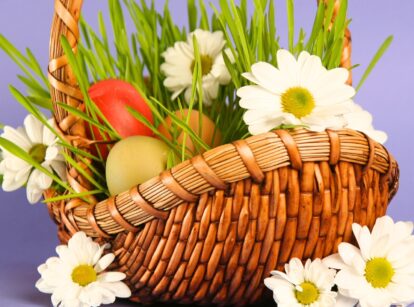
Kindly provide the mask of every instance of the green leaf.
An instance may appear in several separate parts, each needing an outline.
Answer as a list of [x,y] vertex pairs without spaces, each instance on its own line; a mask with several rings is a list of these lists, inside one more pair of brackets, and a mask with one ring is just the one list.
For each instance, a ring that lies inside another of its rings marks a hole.
[[35,79],[33,75],[29,70],[28,67],[31,68],[32,64],[14,45],[1,34],[0,35],[0,48],[15,62],[26,75],[30,76],[34,79]]
[[117,135],[113,133],[113,131],[104,125],[93,119],[86,114],[82,111],[69,105],[62,103],[57,103],[60,107],[68,111],[69,113],[74,115],[82,119],[91,125],[94,126],[100,130],[101,132],[106,133],[111,137],[116,140],[120,139]]
[[334,27],[334,35],[335,39],[341,39],[344,35],[345,30],[347,25],[346,21],[346,17],[348,6],[348,0],[341,0],[340,2],[340,6],[337,14],[335,18]]
[[288,44],[290,52],[293,53],[294,51],[294,33],[295,29],[294,24],[294,1],[292,0],[286,0],[287,13],[288,27]]
[[306,128],[309,126],[303,125],[299,125],[287,124],[283,124],[279,126],[274,128],[276,130],[282,129],[283,130],[290,130],[298,128]]
[[174,112],[167,109],[161,102],[157,101],[154,99],[151,100],[157,103],[159,107],[163,109],[171,118],[172,122],[173,123],[180,128],[186,133],[190,136],[193,142],[197,142],[203,149],[207,150],[211,149],[186,123],[185,120],[180,119]]
[[32,104],[28,98],[24,96],[21,92],[11,85],[9,87],[10,94],[11,93],[14,97],[29,113],[33,115],[40,121],[44,124],[50,126],[45,119],[43,114]]
[[110,56],[110,51],[108,39],[107,35],[107,31],[103,15],[101,11],[98,14],[99,31],[102,37],[102,43],[105,49],[107,55]]
[[208,30],[210,29],[209,20],[205,5],[205,1],[203,0],[199,0],[199,6],[201,14],[201,18],[200,20],[199,27],[204,30]]
[[314,49],[313,53],[319,57],[322,58],[324,49],[324,31],[325,30],[321,29],[318,36]]
[[333,45],[329,51],[330,51],[330,55],[328,64],[325,66],[329,69],[332,69],[338,67],[339,67],[343,50],[343,42],[344,42],[343,38],[336,40],[334,45]]
[[46,99],[50,99],[50,95],[48,90],[39,85],[38,81],[30,77],[26,77],[21,75],[18,75],[18,78],[27,86],[30,93],[41,97],[45,97]]
[[42,203],[49,203],[56,202],[69,199],[82,198],[88,196],[100,194],[103,192],[99,190],[92,190],[90,191],[82,192],[78,193],[64,194],[59,196],[48,198],[43,200]]
[[46,99],[50,98],[49,87],[49,83],[47,78],[39,63],[29,48],[26,49],[27,56],[23,55],[15,46],[2,35],[0,33],[0,47],[17,65],[25,74],[24,79],[28,82],[24,82],[29,90],[43,91]]
[[[226,17],[222,13],[220,14],[215,6],[211,4],[211,6],[214,12],[217,19],[217,22],[220,27],[220,29],[224,34],[227,41],[229,42],[232,40],[231,30],[227,29],[226,21]],[[238,53],[237,52],[238,45],[239,43],[235,41],[238,38],[234,38],[234,44],[229,44],[229,47],[232,52],[232,53],[235,57]],[[240,60],[235,62],[238,67],[239,72],[240,71],[245,70],[242,68],[243,62],[240,57]],[[250,70],[250,67],[247,68]]]
[[197,8],[195,4],[195,0],[188,0],[187,3],[187,8],[189,28],[191,32],[195,30],[197,27],[197,16],[198,18]]
[[181,153],[177,147],[175,142],[165,137],[165,135],[161,134],[158,129],[158,127],[154,126],[145,116],[138,112],[134,109],[130,107],[127,107],[127,109],[132,116],[133,116],[151,130],[154,134],[156,136],[159,138],[168,145],[171,149],[175,151],[176,155],[177,154]]
[[[106,182],[106,180],[105,173],[101,170],[97,169],[94,165],[94,164],[87,160],[87,158],[82,156],[83,155],[77,155],[77,159],[83,163],[88,166],[88,168],[98,180],[100,182]],[[102,168],[103,170],[103,167]],[[102,191],[101,192],[102,194]]]
[[88,25],[84,19],[82,15],[80,18],[79,24],[82,35],[82,39],[85,43],[88,49],[91,49],[92,45],[91,46],[91,41],[89,33]]
[[65,158],[66,162],[72,167],[87,180],[96,188],[100,191],[108,196],[109,196],[109,192],[108,192],[107,188],[102,185],[92,176],[84,169],[79,165],[78,161],[74,160],[70,155],[64,152],[62,152],[62,154]]
[[355,64],[353,65],[348,69],[351,70],[352,70],[362,65],[359,64]]
[[96,55],[90,50],[86,48],[81,44],[79,44],[78,47],[78,53],[79,57],[82,57],[85,63],[90,69],[90,71],[94,80],[94,81],[103,80],[107,78],[108,74],[101,63],[99,63]]
[[180,162],[179,160],[173,151],[169,151],[168,153],[167,160],[167,170],[170,169],[176,165]]
[[237,70],[233,69],[233,65],[235,65],[230,61],[229,57],[226,52],[223,51],[222,53],[224,61],[229,72],[231,76],[231,78],[236,88],[242,87],[241,86],[241,84],[239,80],[240,76],[239,72]]
[[275,65],[277,64],[277,60],[276,55],[279,48],[279,47],[276,36],[276,27],[275,14],[275,10],[274,1],[270,1],[269,6],[267,19],[268,33],[268,44],[269,48],[268,50],[270,54],[271,60],[267,57],[271,64]]
[[[249,14],[248,13],[247,0],[241,0],[240,3],[240,4],[237,8],[239,14],[243,25],[246,26],[247,26],[248,18]],[[263,8],[263,5],[262,6]]]
[[319,33],[323,26],[325,10],[325,2],[323,1],[319,1],[319,3],[317,13],[315,17],[311,34],[307,43],[305,49],[311,53],[312,53],[313,50],[315,45],[317,45]]
[[36,73],[36,75],[40,77],[43,82],[45,87],[48,88],[49,86],[49,82],[44,72],[44,71],[38,61],[29,48],[26,48],[27,58],[30,63],[31,63],[30,66],[32,70]]
[[378,62],[384,54],[387,51],[393,40],[393,36],[388,36],[385,40],[380,47],[374,56],[360,80],[356,88],[356,91],[360,91],[359,90],[362,86]]
[[302,51],[304,50],[304,42],[306,35],[305,31],[301,28],[300,30],[298,39],[297,43],[294,48],[295,52],[298,54]]
[[238,10],[233,0],[228,1],[226,0],[221,0],[219,1],[222,11],[221,15],[216,8],[212,6],[214,11],[216,15],[219,19],[222,26],[222,30],[225,34],[227,41],[230,42],[233,40],[236,48],[231,48],[234,55],[238,55],[240,64],[243,65],[243,71],[250,71],[251,66],[255,58],[253,53],[252,48],[249,47],[248,36],[246,32],[246,28],[243,24],[242,14]]
[[335,4],[336,0],[328,0],[328,4],[325,11],[324,28],[324,32],[325,38],[326,40],[328,33],[329,35],[330,24],[331,24],[334,11]]
[[53,107],[51,99],[46,99],[42,97],[36,96],[27,96],[28,100],[33,104],[50,111],[53,111]]
[[265,28],[266,28],[265,23],[265,16],[262,12],[266,9],[262,6],[262,0],[254,0],[255,7],[252,21],[256,26],[255,31],[253,31],[253,39],[252,37],[253,44],[253,48],[257,50],[257,54],[256,52],[258,62],[259,61],[264,61],[266,60],[265,56],[264,43],[263,41]]
[[29,100],[35,104],[47,110],[52,111],[53,107],[49,91],[45,90],[38,82],[37,80],[30,78],[32,77],[26,77],[18,74],[18,78],[26,85],[28,94]]

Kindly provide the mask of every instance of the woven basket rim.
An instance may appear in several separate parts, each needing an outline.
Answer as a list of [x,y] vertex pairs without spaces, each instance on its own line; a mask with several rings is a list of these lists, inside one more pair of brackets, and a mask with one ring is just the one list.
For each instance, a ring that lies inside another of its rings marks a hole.
[[224,189],[230,184],[237,181],[251,178],[253,182],[260,183],[265,179],[265,173],[276,170],[281,167],[289,166],[300,172],[304,163],[325,162],[335,168],[339,162],[343,162],[359,164],[364,166],[364,172],[371,169],[382,174],[388,173],[387,178],[391,186],[395,183],[398,167],[396,161],[383,145],[376,142],[363,133],[348,129],[334,130],[326,130],[322,132],[314,132],[301,128],[289,131],[285,130],[278,130],[254,136],[228,144],[219,146],[181,163],[140,185],[133,187],[129,190],[92,205],[77,200],[76,205],[72,209],[73,220],[66,226],[73,227],[72,231],[81,230],[92,236],[109,237],[125,230],[135,232],[139,231],[139,226],[155,218],[166,219],[168,215],[167,211],[184,202],[195,203],[202,194],[216,190]]

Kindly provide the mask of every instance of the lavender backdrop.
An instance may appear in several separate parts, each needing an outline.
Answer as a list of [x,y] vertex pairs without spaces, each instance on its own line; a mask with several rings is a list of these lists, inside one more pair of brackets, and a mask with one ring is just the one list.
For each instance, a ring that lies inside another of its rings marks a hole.
[[[397,220],[414,220],[414,211],[412,197],[414,186],[414,166],[412,158],[414,151],[414,140],[412,136],[414,129],[413,111],[414,63],[412,56],[414,49],[414,20],[411,15],[414,10],[414,1],[408,0],[393,1],[385,0],[373,0],[357,1],[350,2],[349,16],[353,19],[351,26],[354,47],[353,62],[362,64],[362,68],[355,69],[354,78],[358,81],[362,72],[385,37],[389,34],[394,34],[395,40],[392,46],[358,94],[356,100],[374,115],[376,127],[387,132],[390,138],[386,145],[400,163],[401,171],[401,184],[399,193],[395,198],[388,213]],[[50,220],[44,205],[29,206],[25,198],[24,190],[13,193],[0,193],[0,306],[50,306],[49,296],[38,293],[33,286],[38,277],[35,267],[54,254],[54,247],[58,244],[55,233],[55,226]],[[29,46],[45,68],[47,67],[49,34],[53,10],[53,1],[39,0],[0,0],[0,31],[21,49]],[[7,89],[8,84],[20,85],[17,78],[18,69],[4,54],[0,52],[0,123],[16,126],[21,124],[26,112],[12,98]],[[296,0],[296,22],[306,29],[310,29],[315,7],[313,1]],[[97,10],[107,11],[106,1],[85,1],[83,12],[87,20],[96,26]],[[282,41],[286,41],[286,22],[284,0],[275,1],[277,6],[278,31]],[[186,23],[186,0],[173,0],[171,7],[173,17],[182,24]],[[156,6],[162,8],[164,0],[156,0]],[[130,306],[128,302],[120,302],[115,306]]]

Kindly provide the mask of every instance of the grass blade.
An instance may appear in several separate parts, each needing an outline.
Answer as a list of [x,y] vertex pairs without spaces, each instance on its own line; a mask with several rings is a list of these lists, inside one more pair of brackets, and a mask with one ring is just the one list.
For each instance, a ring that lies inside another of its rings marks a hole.
[[69,105],[62,103],[57,103],[59,106],[66,110],[70,113],[84,120],[84,121],[97,128],[101,131],[109,134],[111,138],[118,139],[120,138],[115,134],[114,134],[112,130],[108,128],[104,125],[93,119],[87,115],[87,114],[80,110]]
[[65,200],[69,199],[80,198],[88,196],[100,194],[102,192],[99,190],[92,190],[90,191],[82,192],[78,193],[68,194],[64,194],[59,196],[48,198],[43,200],[42,203],[50,203]]
[[387,37],[378,50],[371,61],[360,80],[356,88],[357,92],[362,86],[378,62],[384,54],[387,51],[393,40],[393,36],[388,36],[390,37]]
[[195,30],[197,27],[197,8],[195,4],[195,0],[188,0],[187,3],[188,20],[189,28],[191,32]]
[[305,48],[308,52],[312,53],[312,51],[317,43],[318,36],[323,26],[324,17],[325,11],[325,2],[323,1],[319,1],[319,3],[317,13],[315,17],[311,34]]
[[286,0],[287,13],[288,27],[288,44],[290,52],[293,53],[294,51],[294,33],[295,29],[294,24],[294,1],[292,0]]
[[75,161],[71,156],[64,152],[62,152],[62,154],[69,165],[70,165],[75,169],[87,180],[103,193],[104,193],[109,196],[109,193],[107,189],[99,183],[86,171],[81,167],[79,165],[78,161]]

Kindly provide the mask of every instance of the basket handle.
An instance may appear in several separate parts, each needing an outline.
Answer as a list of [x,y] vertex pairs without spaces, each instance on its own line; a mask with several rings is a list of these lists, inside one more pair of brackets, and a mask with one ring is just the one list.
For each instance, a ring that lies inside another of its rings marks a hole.
[[83,97],[80,91],[73,73],[69,65],[61,44],[61,37],[65,36],[75,53],[80,35],[78,24],[83,0],[55,0],[54,11],[55,11],[52,24],[50,36],[48,74],[51,96],[53,102],[55,119],[63,133],[69,135],[82,137],[86,137],[85,125],[81,120],[71,115],[65,110],[57,105],[57,102],[65,103],[74,107],[80,107],[83,103]]

